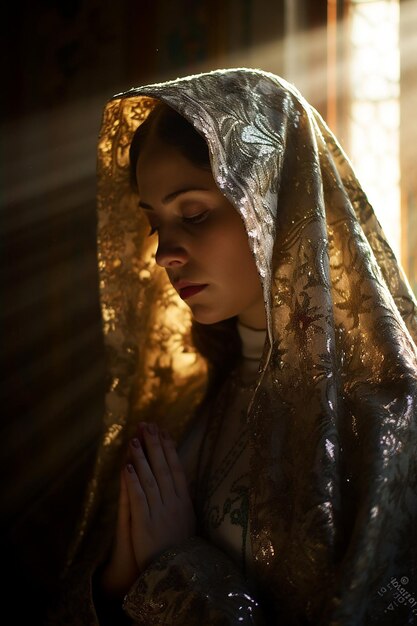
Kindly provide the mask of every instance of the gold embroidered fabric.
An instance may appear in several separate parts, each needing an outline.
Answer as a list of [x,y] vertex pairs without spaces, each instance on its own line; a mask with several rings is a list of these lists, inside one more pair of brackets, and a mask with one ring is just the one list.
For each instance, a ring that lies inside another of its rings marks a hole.
[[243,577],[232,561],[227,559],[217,548],[193,537],[176,549],[168,551],[149,569],[141,576],[127,596],[124,603],[125,610],[137,623],[149,626],[158,626],[162,624],[196,626],[203,624],[218,626],[229,624],[255,624],[259,626],[267,626],[258,602],[248,592],[248,587]]
[[[259,378],[251,395],[248,415],[250,540],[256,576],[263,597],[258,602],[269,624],[339,626],[417,624],[417,433],[416,413],[417,333],[416,302],[345,152],[318,113],[307,103],[294,86],[277,76],[255,69],[236,68],[211,72],[138,88],[117,95],[106,105],[98,147],[98,190],[100,290],[109,375],[103,433],[80,524],[69,558],[66,585],[72,585],[77,619],[55,623],[97,624],[88,581],[92,570],[108,549],[116,511],[118,471],[127,442],[140,420],[155,420],[180,439],[203,396],[207,382],[206,365],[191,343],[189,312],[154,261],[155,243],[146,236],[148,228],[128,183],[128,151],[132,133],[160,98],[187,118],[208,142],[214,179],[243,219],[263,285],[268,329]],[[222,563],[218,550],[204,544],[204,563],[198,545],[191,562],[183,551],[152,567],[126,600],[129,615],[136,624],[193,624],[198,613],[200,624],[262,623],[248,607],[258,600],[230,577],[228,605],[223,596],[216,614],[216,591],[210,596],[211,572],[223,577],[229,566]],[[157,603],[170,616],[177,601],[185,608],[176,621],[145,621],[138,603]],[[205,602],[185,572],[192,561],[199,582],[204,573],[210,601]],[[234,608],[247,607],[241,622]]]

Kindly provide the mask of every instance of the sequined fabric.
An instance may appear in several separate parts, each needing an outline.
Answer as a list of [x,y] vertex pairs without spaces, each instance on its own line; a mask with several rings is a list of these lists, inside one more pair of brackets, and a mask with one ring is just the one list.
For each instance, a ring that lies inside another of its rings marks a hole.
[[[114,97],[105,108],[98,153],[98,191],[100,291],[110,377],[103,434],[80,525],[69,557],[68,576],[77,591],[80,621],[55,623],[96,624],[87,580],[109,544],[117,497],[117,472],[123,451],[138,422],[150,416],[180,439],[206,388],[206,366],[190,342],[190,314],[154,261],[155,246],[146,236],[146,225],[128,183],[128,149],[133,132],[160,98],[189,120],[208,142],[213,174],[217,184],[242,217],[262,281],[269,334],[261,362],[261,372],[250,401],[248,421],[250,475],[249,506],[251,550],[269,624],[329,626],[403,625],[417,623],[417,561],[416,302],[345,153],[323,120],[292,85],[277,76],[259,70],[238,68],[221,70],[134,89]],[[155,565],[162,601],[169,604],[171,589],[183,577],[182,565],[172,577]],[[244,590],[230,578],[230,593],[248,603]],[[185,612],[181,621],[136,623],[192,624]],[[220,624],[235,624],[233,608]],[[192,611],[204,610],[196,594]],[[206,566],[210,572],[212,557],[208,554]]]
[[174,626],[200,626],[206,624],[221,626],[226,624],[267,626],[260,605],[248,592],[248,587],[241,573],[234,563],[215,547],[200,539],[192,538],[177,548],[166,552],[135,584],[125,599],[124,609],[137,623],[152,626],[167,624]]

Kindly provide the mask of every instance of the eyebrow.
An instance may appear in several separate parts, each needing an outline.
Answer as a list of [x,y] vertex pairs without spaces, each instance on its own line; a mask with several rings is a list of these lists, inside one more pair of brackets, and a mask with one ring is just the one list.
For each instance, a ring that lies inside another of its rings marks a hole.
[[[163,198],[162,203],[164,205],[169,203],[176,199],[179,195],[193,191],[210,191],[206,188],[183,188],[169,194]],[[150,210],[154,210],[149,204],[139,201],[138,206]]]

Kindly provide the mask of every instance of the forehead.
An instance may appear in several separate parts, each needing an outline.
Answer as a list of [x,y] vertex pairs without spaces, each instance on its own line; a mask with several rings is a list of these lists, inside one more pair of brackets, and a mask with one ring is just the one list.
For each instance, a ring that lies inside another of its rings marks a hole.
[[155,141],[144,146],[138,158],[136,169],[136,178],[140,197],[159,195],[165,195],[173,191],[172,186],[180,188],[191,185],[208,187],[212,189],[217,189],[211,171],[202,168],[195,165],[189,160],[176,148],[159,141]]

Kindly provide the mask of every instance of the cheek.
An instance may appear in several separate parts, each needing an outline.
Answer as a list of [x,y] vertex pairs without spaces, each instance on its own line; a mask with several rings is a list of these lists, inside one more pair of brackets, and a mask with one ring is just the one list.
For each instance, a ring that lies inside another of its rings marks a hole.
[[241,289],[243,284],[246,288],[257,288],[259,283],[259,279],[254,258],[249,248],[246,231],[242,223],[236,221],[227,228],[223,228],[216,233],[212,233],[207,242],[207,246],[204,247],[206,258],[211,260],[211,268],[216,271],[216,278],[221,282],[229,282],[231,288]]

